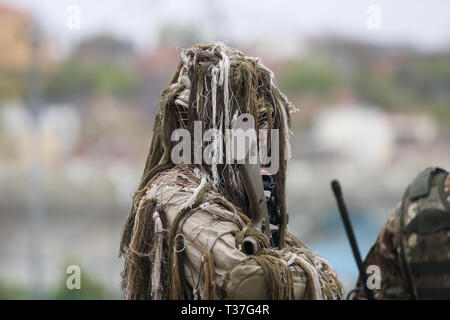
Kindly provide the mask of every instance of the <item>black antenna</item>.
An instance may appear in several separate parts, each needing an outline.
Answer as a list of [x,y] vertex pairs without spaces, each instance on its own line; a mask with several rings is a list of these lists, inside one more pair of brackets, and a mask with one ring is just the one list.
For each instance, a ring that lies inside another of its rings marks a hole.
[[367,277],[356,240],[346,206],[344,200],[340,184],[338,180],[334,180],[330,183],[335,196],[341,217],[352,249],[355,260],[357,264],[365,293],[368,300],[375,300],[372,292],[367,286]]

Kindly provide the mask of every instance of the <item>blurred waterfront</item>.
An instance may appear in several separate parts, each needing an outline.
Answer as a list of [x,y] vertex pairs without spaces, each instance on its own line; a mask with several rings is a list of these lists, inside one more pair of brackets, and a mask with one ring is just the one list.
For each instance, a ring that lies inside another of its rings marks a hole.
[[[152,126],[158,100],[176,67],[180,47],[213,40],[223,40],[250,55],[262,57],[265,64],[274,71],[278,84],[300,111],[292,115],[292,158],[288,165],[288,204],[291,231],[332,263],[348,291],[357,278],[357,272],[330,188],[330,181],[337,177],[341,182],[362,254],[366,253],[381,227],[401,198],[406,187],[420,170],[428,166],[441,166],[450,170],[450,37],[432,49],[397,41],[385,43],[351,35],[322,32],[300,35],[295,28],[285,28],[277,37],[235,33],[226,12],[209,6],[206,2],[197,2],[206,15],[201,23],[186,26],[175,22],[160,23],[146,29],[148,44],[144,47],[131,36],[105,31],[80,33],[69,45],[62,44],[40,6],[30,1],[20,1],[16,4],[1,1],[0,9],[0,298],[51,298],[72,299],[121,298],[119,283],[123,260],[118,259],[119,237],[131,203],[131,196],[138,184],[151,138]],[[82,271],[82,291],[70,291],[65,288],[66,266],[78,264]],[[431,15],[444,11],[433,2],[423,13]],[[152,1],[152,5],[162,12],[168,11],[162,2]],[[361,13],[361,29],[366,28],[364,7]],[[309,6],[301,3],[297,9],[307,11]],[[89,11],[89,4],[83,4],[81,12]],[[134,5],[152,9],[137,0]],[[51,6],[57,2],[46,1],[43,6]],[[277,25],[282,18],[268,22]],[[397,17],[402,26],[404,17]],[[390,10],[386,3],[380,7]]]

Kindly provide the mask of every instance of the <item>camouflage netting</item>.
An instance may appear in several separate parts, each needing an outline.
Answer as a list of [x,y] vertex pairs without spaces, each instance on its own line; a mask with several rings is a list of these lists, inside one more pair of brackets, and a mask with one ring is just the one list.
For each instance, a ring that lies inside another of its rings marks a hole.
[[[213,128],[218,129],[224,133],[226,129],[230,129],[233,118],[240,114],[249,113],[255,118],[258,128],[264,127],[268,129],[268,141],[270,141],[271,129],[279,129],[280,137],[279,150],[269,150],[278,153],[281,161],[279,171],[274,177],[277,187],[276,201],[280,206],[281,212],[286,212],[285,191],[286,169],[286,160],[290,155],[289,134],[290,114],[295,108],[279,90],[275,82],[273,73],[262,64],[260,58],[248,57],[238,50],[227,47],[219,42],[209,45],[199,45],[182,51],[179,65],[169,85],[163,92],[156,118],[151,145],[139,189],[143,188],[156,173],[171,166],[171,152],[176,142],[171,141],[172,132],[178,128],[187,128],[194,137],[193,121],[200,120],[203,124],[203,131]],[[211,165],[199,164],[208,174],[208,180],[214,189],[224,194],[228,200],[242,208],[244,203],[235,170],[225,160],[227,155],[223,152],[223,164]],[[284,232],[286,222],[284,217],[282,228],[282,239]],[[130,224],[126,234],[132,230]]]
[[[245,216],[246,206],[243,189],[233,166],[225,161],[227,155],[223,152],[223,162],[192,164],[188,166],[175,166],[171,159],[171,152],[177,142],[171,141],[172,132],[178,128],[185,128],[194,136],[194,121],[202,120],[203,131],[214,128],[220,130],[226,140],[225,130],[232,128],[234,119],[240,114],[249,113],[254,117],[258,128],[267,128],[269,142],[272,129],[279,129],[280,140],[277,151],[269,144],[267,155],[278,151],[280,162],[279,172],[273,176],[277,187],[275,197],[283,216],[280,228],[280,239],[281,247],[293,240],[287,233],[285,185],[286,175],[286,161],[290,155],[289,137],[290,113],[294,108],[284,95],[278,89],[272,72],[264,66],[259,58],[245,56],[242,52],[219,43],[208,45],[198,45],[181,51],[181,58],[177,70],[167,88],[163,91],[154,126],[152,141],[139,187],[133,198],[133,205],[124,228],[120,248],[120,255],[125,256],[125,266],[122,276],[122,286],[127,299],[187,299],[191,298],[214,299],[217,291],[214,277],[215,263],[212,248],[203,252],[201,259],[200,277],[195,288],[187,288],[183,264],[186,258],[185,241],[183,234],[177,232],[188,217],[212,203],[223,209],[225,213],[210,213],[217,219],[234,223],[236,231],[226,233],[236,235],[236,247],[246,234],[252,234],[260,243],[261,247],[268,248],[268,243],[260,232],[251,227],[250,220]],[[168,212],[162,203],[154,200],[150,194],[154,184],[173,185],[179,188],[188,188],[193,192],[191,197],[177,209],[176,218],[168,224]],[[278,270],[285,274],[287,266],[276,259],[287,255],[283,254],[267,254],[254,258],[265,270],[266,277],[275,292],[274,298],[288,299],[293,297],[289,286],[276,289]],[[309,267],[307,272],[311,282],[312,297],[338,298],[341,287],[333,273],[333,292],[323,292],[325,278],[316,273],[312,274],[314,267]],[[308,260],[306,267],[319,263],[318,267],[329,273],[330,267],[316,259],[306,259],[306,251],[298,253],[291,263],[298,264]],[[164,173],[171,171],[172,175]]]

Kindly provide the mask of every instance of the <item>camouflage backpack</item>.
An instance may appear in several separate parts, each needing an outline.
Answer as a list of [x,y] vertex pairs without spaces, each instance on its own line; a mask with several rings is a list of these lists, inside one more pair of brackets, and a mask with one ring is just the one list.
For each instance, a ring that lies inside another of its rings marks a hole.
[[431,167],[420,172],[407,189],[402,201],[400,209],[400,229],[399,254],[405,282],[412,299],[450,299],[450,187],[450,176],[445,170],[435,167]]

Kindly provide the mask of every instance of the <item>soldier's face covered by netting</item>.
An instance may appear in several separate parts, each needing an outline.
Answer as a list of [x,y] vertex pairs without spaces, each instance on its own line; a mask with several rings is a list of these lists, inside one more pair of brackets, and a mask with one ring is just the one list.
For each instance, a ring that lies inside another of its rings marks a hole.
[[[195,124],[201,122],[200,130],[202,134],[211,129],[219,130],[224,138],[222,152],[218,161],[211,163],[195,161],[195,147],[193,140],[190,163],[206,171],[213,188],[222,193],[235,204],[242,205],[242,195],[234,167],[228,160],[226,144],[227,130],[233,129],[234,124],[239,115],[250,114],[255,119],[255,129],[266,129],[264,133],[258,132],[256,137],[265,139],[265,143],[257,143],[265,146],[267,155],[276,154],[280,164],[273,175],[277,188],[276,199],[285,212],[285,188],[286,160],[290,155],[289,132],[290,114],[295,108],[280,91],[277,86],[272,72],[264,66],[260,58],[250,57],[235,49],[226,46],[221,43],[215,43],[210,45],[199,45],[181,51],[178,67],[168,86],[163,92],[155,122],[151,149],[148,157],[144,174],[140,185],[141,189],[158,168],[173,163],[171,157],[172,151],[178,142],[172,139],[173,132],[177,129],[186,129],[192,137],[198,135],[199,127]],[[279,140],[272,144],[272,133],[276,128]]]

